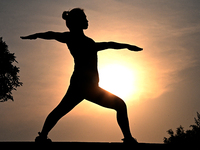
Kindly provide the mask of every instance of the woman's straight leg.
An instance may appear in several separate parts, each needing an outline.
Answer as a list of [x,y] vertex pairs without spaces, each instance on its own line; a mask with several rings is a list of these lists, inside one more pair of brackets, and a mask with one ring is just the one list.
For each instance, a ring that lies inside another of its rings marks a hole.
[[68,113],[70,111],[78,104],[84,99],[79,96],[78,97],[77,91],[74,89],[69,87],[69,88],[66,94],[63,98],[61,102],[58,105],[47,117],[44,124],[42,131],[41,130],[41,135],[47,136],[49,132],[55,125],[58,121],[58,120]]

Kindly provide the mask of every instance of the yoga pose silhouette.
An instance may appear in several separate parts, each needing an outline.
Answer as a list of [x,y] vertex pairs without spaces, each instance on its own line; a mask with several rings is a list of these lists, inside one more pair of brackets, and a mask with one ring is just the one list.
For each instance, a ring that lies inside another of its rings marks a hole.
[[71,110],[84,99],[104,107],[109,108],[116,110],[117,116],[117,121],[124,136],[123,143],[137,143],[137,141],[132,137],[129,126],[129,122],[127,112],[127,108],[125,103],[122,99],[103,89],[99,87],[98,83],[99,81],[99,77],[97,67],[97,52],[103,50],[110,48],[117,49],[121,49],[126,48],[133,51],[140,51],[143,49],[136,46],[127,44],[123,44],[114,42],[96,42],[84,34],[83,30],[88,28],[88,21],[84,12],[83,9],[75,8],[70,11],[63,11],[62,17],[66,22],[66,26],[69,28],[70,32],[63,32],[63,33],[48,31],[50,32],[38,33],[27,36],[22,36],[21,39],[35,39],[39,38],[49,40],[53,39],[58,41],[62,43],[66,43],[74,59],[75,65],[73,74],[71,78],[69,87],[65,95],[61,101],[58,105],[47,117],[44,124],[43,128],[38,137],[36,137],[35,142],[50,142],[51,140],[47,138],[49,131],[53,128],[60,118],[67,114]]

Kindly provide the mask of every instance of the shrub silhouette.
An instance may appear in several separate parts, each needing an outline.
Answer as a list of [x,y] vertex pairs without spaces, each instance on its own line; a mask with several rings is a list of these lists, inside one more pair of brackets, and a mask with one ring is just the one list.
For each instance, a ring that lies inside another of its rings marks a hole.
[[4,102],[10,99],[11,100],[13,101],[14,100],[12,94],[12,90],[17,90],[15,89],[19,86],[22,86],[22,82],[19,81],[19,77],[18,75],[19,71],[19,67],[14,66],[12,63],[15,62],[17,63],[16,59],[15,61],[16,56],[12,53],[9,52],[7,44],[4,42],[3,41],[1,36],[0,38],[0,102]]
[[176,134],[173,133],[175,132],[171,129],[170,129],[167,131],[170,136],[169,138],[164,137],[164,143],[167,144],[198,144],[200,141],[200,115],[197,111],[197,118],[194,118],[195,122],[195,125],[191,125],[189,126],[193,129],[184,131],[183,127],[180,125],[181,126],[176,129]]

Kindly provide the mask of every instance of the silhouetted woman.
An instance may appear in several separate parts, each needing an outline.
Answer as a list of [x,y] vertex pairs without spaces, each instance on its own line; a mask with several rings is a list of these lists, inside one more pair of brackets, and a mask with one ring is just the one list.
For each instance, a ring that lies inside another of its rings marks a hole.
[[138,143],[132,136],[130,131],[128,118],[127,113],[127,108],[125,103],[122,99],[99,87],[98,83],[99,81],[99,77],[97,67],[97,52],[103,50],[110,48],[117,49],[121,49],[126,48],[133,51],[140,51],[143,49],[136,46],[131,45],[127,44],[123,44],[112,42],[96,42],[84,34],[83,30],[88,28],[88,21],[85,14],[83,10],[79,8],[75,8],[70,11],[63,11],[62,17],[66,22],[67,27],[69,28],[70,32],[66,32],[62,33],[49,31],[50,32],[32,34],[32,35],[21,37],[23,39],[36,39],[38,38],[50,40],[53,39],[58,41],[62,43],[66,43],[74,59],[75,65],[73,74],[71,78],[69,87],[66,94],[58,105],[47,117],[42,130],[39,135],[35,140],[37,142],[50,142],[51,140],[47,138],[49,131],[53,128],[60,118],[67,114],[71,110],[84,99],[88,99],[87,100],[104,107],[109,108],[116,110],[117,116],[117,120],[120,127],[124,136],[123,143]]

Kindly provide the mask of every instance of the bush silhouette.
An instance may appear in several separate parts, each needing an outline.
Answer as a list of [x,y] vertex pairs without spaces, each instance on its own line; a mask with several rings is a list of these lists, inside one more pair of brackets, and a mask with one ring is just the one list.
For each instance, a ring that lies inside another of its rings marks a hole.
[[10,99],[11,100],[13,101],[14,100],[12,94],[12,90],[17,90],[15,89],[19,86],[22,86],[22,82],[19,81],[19,77],[18,75],[19,71],[19,67],[14,66],[12,63],[15,62],[17,63],[16,59],[15,61],[16,56],[12,53],[9,52],[7,44],[4,42],[3,41],[1,36],[0,38],[0,102],[4,102]]
[[164,137],[164,143],[167,144],[196,144],[200,143],[200,115],[197,111],[197,118],[194,118],[195,122],[195,125],[191,125],[189,126],[193,129],[184,131],[183,127],[181,125],[176,129],[176,133],[174,135],[174,131],[171,129],[170,129],[167,131],[170,136],[169,138]]

